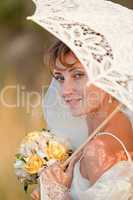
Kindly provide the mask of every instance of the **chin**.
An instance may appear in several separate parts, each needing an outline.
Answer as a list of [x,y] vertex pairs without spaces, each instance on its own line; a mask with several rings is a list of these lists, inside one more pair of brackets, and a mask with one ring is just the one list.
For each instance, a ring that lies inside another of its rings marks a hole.
[[71,109],[72,116],[77,117],[86,116],[86,115],[96,111],[96,108],[92,107],[84,108],[83,107],[79,109],[79,107],[74,109],[71,108],[70,111]]
[[79,117],[84,116],[88,113],[84,111],[85,110],[77,109],[71,109],[72,116],[75,117]]

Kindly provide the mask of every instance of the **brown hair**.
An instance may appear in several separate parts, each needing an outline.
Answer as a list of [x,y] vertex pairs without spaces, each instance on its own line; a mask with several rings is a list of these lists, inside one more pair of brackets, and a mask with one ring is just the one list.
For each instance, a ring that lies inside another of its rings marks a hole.
[[50,68],[50,71],[53,75],[53,69],[57,67],[56,66],[55,63],[57,58],[59,58],[60,62],[65,66],[68,67],[72,67],[73,64],[71,64],[65,63],[65,58],[64,60],[65,55],[71,51],[71,49],[61,41],[59,40],[55,42],[54,45],[51,46],[46,53],[45,59],[46,61],[47,66]]

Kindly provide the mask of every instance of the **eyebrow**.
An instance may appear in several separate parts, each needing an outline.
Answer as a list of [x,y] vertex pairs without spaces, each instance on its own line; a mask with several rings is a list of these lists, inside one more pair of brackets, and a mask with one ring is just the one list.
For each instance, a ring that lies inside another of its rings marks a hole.
[[53,72],[53,76],[55,74],[62,74],[59,72]]
[[74,66],[70,68],[69,71],[70,72],[76,69],[83,69],[79,66],[80,67]]
[[54,69],[55,71],[56,69],[58,74],[58,70],[61,71],[65,71],[66,68],[60,68],[56,66]]
[[[83,69],[80,66],[78,67],[77,66],[70,67],[70,69],[68,68],[68,71],[70,72],[76,69]],[[63,69],[62,68],[59,68],[57,67],[54,69],[57,70],[57,71],[54,72],[56,74],[60,74],[60,71],[65,71],[67,68]],[[59,70],[59,71],[58,71]]]

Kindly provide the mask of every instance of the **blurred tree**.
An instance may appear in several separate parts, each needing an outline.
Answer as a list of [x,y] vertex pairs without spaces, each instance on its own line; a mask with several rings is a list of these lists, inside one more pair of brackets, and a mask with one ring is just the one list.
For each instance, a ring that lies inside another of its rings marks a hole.
[[32,1],[28,3],[24,0],[1,0],[0,3],[0,24],[5,26],[9,26],[13,28],[18,26],[20,27],[24,25],[24,18],[25,18],[28,13],[29,15],[29,11],[30,7],[32,11],[32,8],[33,4],[31,3]]

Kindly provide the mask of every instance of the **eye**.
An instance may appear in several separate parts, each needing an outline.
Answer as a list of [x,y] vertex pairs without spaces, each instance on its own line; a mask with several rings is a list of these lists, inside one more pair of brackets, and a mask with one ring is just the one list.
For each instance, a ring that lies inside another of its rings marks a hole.
[[73,74],[73,77],[77,79],[79,79],[85,75],[86,74],[79,72],[77,72]]
[[64,77],[65,76],[59,75],[54,75],[54,77],[57,81],[62,82],[65,80]]

